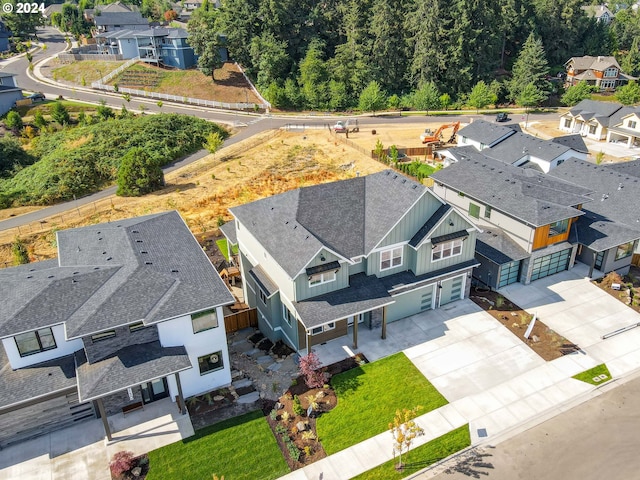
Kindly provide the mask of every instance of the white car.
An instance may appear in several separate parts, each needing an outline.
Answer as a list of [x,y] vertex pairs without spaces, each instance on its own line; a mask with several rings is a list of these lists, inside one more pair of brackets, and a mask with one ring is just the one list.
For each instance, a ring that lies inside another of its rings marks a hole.
[[339,133],[344,133],[347,131],[347,127],[343,121],[338,121],[333,127],[334,132]]

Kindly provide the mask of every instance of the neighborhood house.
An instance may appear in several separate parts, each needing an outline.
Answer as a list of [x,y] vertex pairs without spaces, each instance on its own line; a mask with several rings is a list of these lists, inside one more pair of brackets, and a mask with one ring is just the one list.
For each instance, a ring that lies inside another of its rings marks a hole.
[[0,447],[98,416],[102,418],[107,438],[112,439],[107,417],[168,396],[186,414],[184,399],[232,383],[222,307],[235,301],[178,213],[174,211],[57,232],[58,258],[0,270],[0,296],[3,300],[0,321]]
[[638,79],[622,72],[621,68],[614,56],[583,56],[581,57],[572,57],[565,63],[566,73],[566,86],[569,87],[575,85],[581,81],[585,81],[588,84],[598,87],[602,90],[612,90],[633,80]]
[[378,329],[385,339],[387,323],[427,310],[437,308],[468,296],[472,270],[478,263],[474,258],[477,228],[455,209],[422,185],[396,172],[388,170],[371,175],[302,188],[232,208],[235,220],[223,230],[230,242],[238,244],[245,299],[250,306],[257,308],[259,327],[272,341],[283,340],[300,353],[309,352],[312,346],[350,333],[356,348],[358,328]]

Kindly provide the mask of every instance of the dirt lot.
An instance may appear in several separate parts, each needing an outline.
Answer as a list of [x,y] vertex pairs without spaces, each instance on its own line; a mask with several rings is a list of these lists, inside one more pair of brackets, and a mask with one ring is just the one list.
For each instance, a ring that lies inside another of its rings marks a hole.
[[[27,244],[32,260],[41,260],[55,256],[55,230],[98,223],[174,209],[178,210],[196,235],[215,229],[219,218],[231,219],[227,208],[298,187],[353,177],[358,172],[363,175],[383,170],[385,166],[334,140],[327,131],[309,131],[305,133],[268,132],[223,149],[167,176],[165,189],[141,198],[123,198],[114,196],[95,204],[91,204],[78,210],[72,209],[61,216],[57,215],[41,223],[22,228],[21,237]],[[0,265],[11,261],[10,244],[18,234],[16,229],[0,232]],[[18,213],[18,209],[2,211],[5,216]]]

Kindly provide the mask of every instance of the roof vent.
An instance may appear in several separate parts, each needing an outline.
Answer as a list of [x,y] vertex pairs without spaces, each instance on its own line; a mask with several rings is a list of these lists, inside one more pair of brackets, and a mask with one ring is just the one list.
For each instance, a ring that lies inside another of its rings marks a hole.
[[139,231],[137,230],[132,230],[132,233],[139,233]]
[[171,272],[174,273],[178,273],[178,270],[176,269],[172,269]]
[[402,182],[402,184],[405,184],[407,180],[405,179],[403,179]]
[[148,261],[147,262],[146,260],[145,265],[152,265],[152,262]]
[[72,275],[75,275],[80,274],[78,273],[80,272],[76,271],[72,273],[74,274]]
[[109,261],[112,260],[112,257],[109,257],[105,260]]
[[54,275],[50,275],[46,278],[50,278],[48,279],[53,278],[54,278]]
[[398,175],[394,175],[393,178],[394,179],[398,178]]
[[143,240],[138,240],[140,239],[136,240],[136,243],[143,243]]
[[601,201],[603,201],[607,199],[608,199],[609,195],[607,194],[603,194],[601,198]]
[[140,251],[141,254],[146,254],[149,252],[145,251]]
[[102,233],[99,231],[96,232],[98,235]]
[[388,170],[385,172],[387,176],[390,175],[391,171],[389,170]]
[[74,284],[78,283],[78,281],[74,279],[72,279],[72,284]]
[[93,270],[99,270],[99,267],[94,267]]
[[417,189],[417,186],[419,185],[414,185],[413,184],[412,189]]
[[30,275],[25,278],[30,279],[34,277]]
[[619,183],[617,190],[621,190],[623,187],[622,183]]

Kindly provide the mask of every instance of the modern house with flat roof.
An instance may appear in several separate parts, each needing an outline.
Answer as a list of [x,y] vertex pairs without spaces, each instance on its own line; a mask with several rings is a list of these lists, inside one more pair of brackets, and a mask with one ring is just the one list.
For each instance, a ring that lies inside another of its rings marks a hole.
[[28,438],[90,418],[102,417],[107,438],[112,438],[107,416],[169,396],[186,413],[184,398],[231,384],[231,377],[222,306],[235,302],[233,297],[178,213],[173,211],[57,232],[58,258],[0,270],[0,296],[3,300],[0,314],[0,446]]
[[427,310],[437,308],[468,296],[472,269],[477,265],[474,255],[477,229],[469,220],[422,185],[396,172],[388,170],[371,175],[301,188],[232,208],[234,220],[222,230],[229,240],[238,244],[245,298],[250,307],[257,307],[259,327],[272,341],[283,340],[300,353],[308,353],[316,344],[350,334],[356,347],[358,328],[378,329],[382,338],[386,336],[386,323]]

